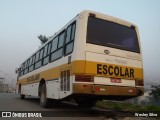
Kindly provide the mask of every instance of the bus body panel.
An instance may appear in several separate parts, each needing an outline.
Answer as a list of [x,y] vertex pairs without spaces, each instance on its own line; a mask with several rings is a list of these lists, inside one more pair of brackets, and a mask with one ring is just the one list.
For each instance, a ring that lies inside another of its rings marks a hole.
[[55,99],[59,99],[60,95],[59,94],[59,79],[53,79],[55,80],[46,81],[47,93],[47,98]]
[[21,85],[21,91],[22,89],[21,94],[33,96],[38,96],[38,92],[36,91],[38,91],[39,83],[31,83],[33,84],[29,84]]
[[133,80],[136,79],[142,80],[143,78],[143,72],[142,65],[142,61],[138,60],[130,59],[121,57],[113,56],[102,54],[94,53],[90,52],[86,52],[86,68],[85,70],[87,74],[95,74],[99,76],[114,77],[120,78],[133,79]]

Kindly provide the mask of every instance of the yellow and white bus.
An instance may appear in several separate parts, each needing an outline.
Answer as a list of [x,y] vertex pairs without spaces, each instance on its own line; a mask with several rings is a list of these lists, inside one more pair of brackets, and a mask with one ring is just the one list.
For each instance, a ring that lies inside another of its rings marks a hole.
[[80,106],[89,107],[94,105],[96,101],[104,99],[109,100],[124,100],[143,95],[144,90],[143,81],[143,75],[142,54],[141,50],[138,30],[137,26],[131,23],[114,17],[91,11],[85,10],[79,14],[74,18],[58,32],[54,35],[41,47],[27,59],[23,62],[18,70],[17,90],[23,100],[25,95],[38,96],[40,97],[40,105],[43,107],[49,107],[51,103],[55,103],[58,101],[73,98]]

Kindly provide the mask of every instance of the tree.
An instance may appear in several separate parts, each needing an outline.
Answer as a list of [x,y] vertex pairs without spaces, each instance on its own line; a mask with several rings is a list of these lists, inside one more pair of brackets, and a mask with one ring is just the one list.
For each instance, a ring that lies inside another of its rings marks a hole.
[[48,38],[44,35],[39,35],[38,37],[40,40],[42,45],[48,41]]
[[153,96],[155,99],[159,101],[160,99],[160,85],[151,85],[151,92],[149,94]]

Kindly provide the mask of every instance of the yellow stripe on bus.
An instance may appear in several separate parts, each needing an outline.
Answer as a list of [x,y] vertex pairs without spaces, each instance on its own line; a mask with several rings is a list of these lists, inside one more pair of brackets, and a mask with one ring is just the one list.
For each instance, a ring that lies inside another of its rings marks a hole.
[[17,84],[21,83],[22,84],[26,84],[38,82],[43,78],[45,80],[51,80],[56,78],[60,78],[60,71],[62,71],[64,69],[71,69],[71,75],[80,74],[90,74],[94,76],[114,77],[118,78],[133,79],[138,79],[143,80],[143,70],[142,68],[138,68],[126,66],[122,66],[113,64],[102,63],[89,61],[81,60],[77,60],[75,61],[74,61],[70,64],[64,64],[38,73],[30,76],[23,79],[19,79],[17,83]]

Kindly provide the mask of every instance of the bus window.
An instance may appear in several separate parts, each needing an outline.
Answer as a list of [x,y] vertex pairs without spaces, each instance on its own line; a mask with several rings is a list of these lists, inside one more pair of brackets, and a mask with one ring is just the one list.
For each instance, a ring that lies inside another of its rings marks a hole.
[[29,62],[29,66],[33,65],[32,64],[32,57],[30,57]]
[[70,25],[67,30],[66,37],[66,42],[64,43],[66,43],[70,42],[71,32],[71,27],[73,26]]
[[71,53],[72,53],[73,49],[73,42],[74,44],[73,40],[74,42],[75,30],[75,23],[71,25],[70,25],[67,30],[66,44],[65,47],[65,55],[67,55]]
[[53,39],[52,43],[52,47],[51,52],[53,52],[57,49],[58,39],[58,35],[57,37]]
[[43,53],[44,49],[42,48],[40,52],[40,56],[39,59],[40,61],[43,57]]
[[73,48],[73,42],[70,42],[70,43],[66,45],[66,52],[65,50],[66,55],[70,54],[72,52]]
[[125,26],[115,23],[105,20],[100,19],[93,17],[89,17],[88,21],[87,36],[87,43],[88,43],[105,46],[120,49],[135,52],[140,53],[140,49],[139,47],[137,35],[134,27],[129,27]]
[[39,51],[36,53],[36,57],[35,61],[36,63],[39,59]]
[[47,55],[49,55],[51,51],[51,42],[49,42],[48,45]]
[[35,55],[32,56],[32,61],[30,67],[29,68],[29,72],[33,71],[34,69],[34,67]]
[[59,49],[51,54],[51,61],[57,60],[58,59],[62,57],[63,49],[61,49],[63,48]]
[[46,46],[45,44],[44,51],[43,57],[46,57],[48,48],[48,43]]
[[20,76],[22,76],[24,72],[23,69],[24,71],[24,62],[21,66],[21,69]]
[[49,63],[49,56],[51,48],[51,42],[49,43],[45,46],[44,52],[43,65],[45,65]]
[[61,33],[59,37],[58,48],[61,48],[63,46],[65,33],[64,31],[63,33]]
[[76,25],[75,22],[72,26],[72,30],[71,41],[74,40],[75,34]]
[[24,74],[28,73],[27,72],[26,69],[27,64],[27,60],[24,64]]
[[37,52],[36,57],[35,69],[39,68],[40,66],[41,68],[42,62],[43,51],[43,47],[41,50]]
[[[55,51],[55,47],[57,42],[57,38],[56,37],[56,42],[54,45],[52,41],[52,50],[50,51],[53,51],[51,55],[51,61],[54,61],[62,57],[63,49],[63,45],[64,41],[65,31],[63,31],[59,36],[58,43],[58,47]],[[55,40],[54,38],[53,42]],[[54,48],[54,52],[53,50]]]

